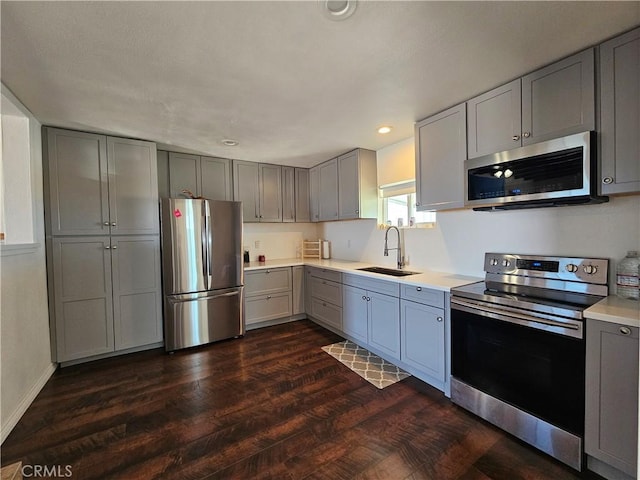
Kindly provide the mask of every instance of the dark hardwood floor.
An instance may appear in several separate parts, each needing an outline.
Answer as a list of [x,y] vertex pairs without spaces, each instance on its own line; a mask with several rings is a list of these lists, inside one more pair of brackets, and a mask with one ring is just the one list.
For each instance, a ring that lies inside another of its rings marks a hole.
[[26,465],[71,466],[73,479],[255,479],[503,479],[571,479],[600,477],[575,472],[452,404],[442,393],[411,377],[380,391],[322,351],[320,347],[341,340],[337,336],[306,320],[248,332],[244,338],[168,355],[159,349],[57,370],[2,446],[2,466],[21,460]]

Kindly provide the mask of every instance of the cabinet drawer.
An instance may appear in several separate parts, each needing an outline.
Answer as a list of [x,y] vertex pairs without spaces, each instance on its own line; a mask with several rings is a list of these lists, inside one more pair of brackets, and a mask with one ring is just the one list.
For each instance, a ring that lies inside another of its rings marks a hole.
[[342,283],[342,274],[337,271],[319,268],[312,267],[308,267],[310,269],[312,276],[316,277],[335,282]]
[[320,278],[312,277],[311,292],[312,297],[329,302],[337,306],[342,306],[342,284],[326,280]]
[[407,285],[401,285],[401,298],[440,308],[444,308],[444,302],[445,295],[443,291],[417,286]]
[[396,297],[399,297],[399,284],[396,282],[386,281],[355,274],[343,274],[343,283],[352,286],[379,293]]
[[311,309],[313,317],[337,329],[342,331],[342,308],[336,306],[330,303],[321,300],[313,297]]
[[245,272],[245,296],[263,295],[267,294],[287,291],[291,291],[292,287],[291,278],[291,267],[275,268]]
[[271,295],[254,296],[249,298],[245,298],[245,320],[246,324],[250,324],[270,320],[291,316],[292,308],[292,296],[290,292]]

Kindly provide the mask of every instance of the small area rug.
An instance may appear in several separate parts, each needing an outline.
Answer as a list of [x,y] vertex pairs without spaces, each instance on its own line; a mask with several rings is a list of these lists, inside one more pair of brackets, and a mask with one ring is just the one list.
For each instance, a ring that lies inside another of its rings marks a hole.
[[348,340],[322,347],[324,351],[335,358],[346,366],[351,370],[378,388],[382,389],[412,375],[363,348]]

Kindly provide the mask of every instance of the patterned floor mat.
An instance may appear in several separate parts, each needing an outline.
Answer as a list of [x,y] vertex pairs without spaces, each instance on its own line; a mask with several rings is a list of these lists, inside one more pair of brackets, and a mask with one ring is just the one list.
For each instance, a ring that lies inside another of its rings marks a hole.
[[378,388],[382,389],[412,375],[403,370],[350,341],[345,341],[321,347],[323,350],[332,356],[366,380]]

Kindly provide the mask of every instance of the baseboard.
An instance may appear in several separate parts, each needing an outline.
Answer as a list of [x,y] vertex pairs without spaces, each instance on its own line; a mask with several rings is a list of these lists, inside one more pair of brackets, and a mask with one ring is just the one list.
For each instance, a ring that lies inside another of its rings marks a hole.
[[16,410],[7,417],[2,419],[3,421],[0,430],[0,444],[2,444],[8,436],[40,392],[46,383],[51,377],[57,368],[57,364],[52,363],[47,366],[45,370],[27,393],[17,407]]

